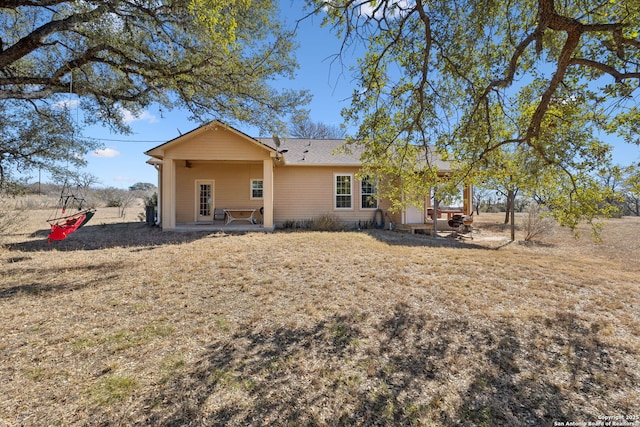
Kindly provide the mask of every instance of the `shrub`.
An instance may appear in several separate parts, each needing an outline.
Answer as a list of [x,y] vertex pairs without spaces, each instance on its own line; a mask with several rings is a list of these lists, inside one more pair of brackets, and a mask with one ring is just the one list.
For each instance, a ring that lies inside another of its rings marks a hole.
[[344,231],[346,228],[344,223],[336,216],[329,214],[324,214],[311,219],[301,220],[287,220],[283,222],[282,228],[292,230],[330,231]]
[[295,230],[304,229],[308,229],[310,228],[311,220],[287,220],[283,222],[283,224],[282,228],[286,229]]
[[326,214],[313,218],[310,222],[310,229],[314,231],[344,231],[345,227],[344,223],[337,217],[335,215]]
[[54,209],[59,205],[60,199],[52,196],[40,195],[42,196],[34,195],[30,195],[21,197],[15,201],[15,208],[18,209],[30,210],[49,209]]
[[126,209],[132,205],[136,199],[136,193],[127,190],[110,187],[108,188],[100,189],[94,191],[93,196],[99,200],[105,207],[118,207],[118,216],[125,217]]
[[9,232],[17,229],[21,222],[21,215],[24,210],[18,210],[10,209],[8,205],[5,201],[0,198],[0,244],[2,244],[2,237],[9,233]]
[[525,232],[524,241],[530,241],[537,237],[552,234],[555,230],[556,224],[554,220],[547,212],[543,212],[539,205],[536,203],[530,203],[526,209],[526,214],[524,217],[522,227]]
[[155,192],[151,195],[146,197],[144,197],[144,202],[146,207],[157,207],[158,205],[158,194],[159,193]]

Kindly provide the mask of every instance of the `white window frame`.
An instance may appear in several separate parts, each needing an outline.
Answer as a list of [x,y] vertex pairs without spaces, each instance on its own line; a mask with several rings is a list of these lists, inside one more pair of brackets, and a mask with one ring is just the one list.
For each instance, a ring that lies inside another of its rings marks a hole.
[[[363,188],[363,184],[365,180],[371,180],[371,177],[367,176],[360,179],[360,210],[374,210],[378,209],[379,205],[379,201],[377,197],[377,192],[378,186],[376,180],[373,180],[372,179],[375,193],[364,193]],[[375,207],[365,207],[363,204],[363,196],[374,196],[375,203]]]
[[[334,193],[333,191],[334,208],[336,210],[354,210],[353,195],[353,187],[354,179],[353,174],[349,173],[334,173]],[[348,195],[350,198],[350,207],[337,207],[337,196],[347,196],[344,194],[338,194],[338,185],[337,181],[338,177],[345,177],[349,177],[349,182],[350,186],[349,191],[350,191]]]
[[[265,179],[261,178],[250,179],[250,200],[263,200],[264,198],[264,180]],[[254,183],[257,182],[261,182],[263,186],[259,189],[263,192],[261,197],[255,197],[254,194]]]

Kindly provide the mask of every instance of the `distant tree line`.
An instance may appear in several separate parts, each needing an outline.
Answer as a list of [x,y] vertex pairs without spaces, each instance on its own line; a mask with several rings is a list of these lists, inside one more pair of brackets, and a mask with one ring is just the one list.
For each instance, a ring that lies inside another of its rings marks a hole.
[[[150,200],[157,199],[157,188],[154,184],[141,182],[136,183],[127,189],[112,187],[99,187],[91,180],[91,184],[74,182],[71,186],[71,190],[76,196],[85,200],[86,206],[97,207],[107,207],[118,208],[119,215],[123,216],[127,208],[131,207],[136,200],[143,200],[145,204]],[[64,184],[31,182],[19,184],[14,188],[13,196],[39,195],[46,196],[53,200],[57,200],[63,190]]]
[[[599,184],[607,195],[603,203],[608,204],[614,217],[629,216],[640,216],[640,162],[625,166],[618,165],[600,171],[596,174]],[[520,187],[504,185],[492,188],[486,187],[474,187],[474,210],[478,215],[482,212],[496,213],[505,212],[505,223],[509,223],[509,215],[512,211],[517,212],[523,212],[529,203],[533,201],[541,205],[545,202],[544,198],[535,193],[531,194],[520,195]]]
[[345,138],[345,130],[337,125],[332,125],[321,122],[315,122],[309,119],[303,118],[301,119],[295,119],[291,121],[288,128],[290,135],[295,138],[316,139],[341,139]]

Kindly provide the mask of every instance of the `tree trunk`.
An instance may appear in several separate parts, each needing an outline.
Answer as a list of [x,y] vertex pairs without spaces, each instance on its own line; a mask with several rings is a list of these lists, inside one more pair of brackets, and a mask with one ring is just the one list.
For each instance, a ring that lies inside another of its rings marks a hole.
[[434,206],[432,214],[433,224],[433,237],[437,237],[437,230],[438,232],[437,223],[439,205],[439,202],[434,196]]
[[505,207],[505,217],[504,224],[508,224],[510,220],[510,213],[515,210],[515,192],[512,190],[508,190]]
[[505,224],[510,224],[511,237],[511,241],[515,241],[515,201],[516,191],[510,189],[507,194],[506,208],[505,217]]
[[511,240],[512,242],[515,241],[515,213],[514,204],[512,201],[511,214]]

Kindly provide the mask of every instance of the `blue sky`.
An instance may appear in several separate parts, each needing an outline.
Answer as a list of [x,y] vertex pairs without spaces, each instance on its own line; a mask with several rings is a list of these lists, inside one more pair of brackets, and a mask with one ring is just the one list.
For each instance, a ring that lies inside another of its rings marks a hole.
[[[153,167],[145,163],[148,158],[143,152],[196,128],[200,124],[187,120],[188,113],[178,110],[160,112],[157,108],[150,108],[139,117],[126,116],[134,134],[124,135],[110,133],[108,129],[98,126],[85,128],[82,135],[100,140],[104,148],[88,156],[86,171],[99,178],[99,186],[126,188],[137,182],[157,183],[157,173]],[[340,111],[348,105],[353,86],[348,70],[343,70],[339,63],[332,63],[331,56],[339,51],[340,41],[325,28],[320,28],[320,20],[317,16],[302,22],[298,30],[298,41],[299,47],[296,54],[300,67],[293,81],[287,80],[279,82],[283,87],[295,89],[307,89],[313,93],[313,99],[309,107],[311,120],[339,126],[342,122]],[[286,15],[287,23],[293,27],[296,20],[304,16],[301,2],[291,2],[283,0],[283,11]],[[238,129],[252,136],[260,136],[257,130],[248,126],[236,125]]]
[[[187,119],[188,113],[177,110],[160,112],[157,108],[150,108],[138,117],[126,116],[133,131],[132,135],[122,135],[110,133],[108,129],[97,126],[84,129],[83,136],[99,139],[105,148],[89,155],[86,171],[99,178],[98,186],[126,188],[137,182],[157,183],[157,173],[153,167],[145,163],[148,158],[143,152],[196,128],[198,124]],[[310,90],[314,98],[309,106],[311,120],[338,126],[342,121],[340,111],[349,105],[349,98],[354,88],[349,69],[343,69],[341,64],[330,59],[340,50],[340,42],[328,29],[320,27],[320,18],[315,17],[302,21],[298,30],[298,39],[299,47],[296,54],[300,67],[294,81],[281,81],[281,87]],[[635,161],[640,161],[640,150],[638,146],[623,143],[612,137],[604,141],[614,145],[614,163],[625,165]],[[288,24],[293,26],[296,20],[303,17],[302,2],[282,0],[282,11]],[[240,130],[252,136],[259,136],[256,129],[236,125]],[[355,60],[354,57],[347,56],[347,60]]]

